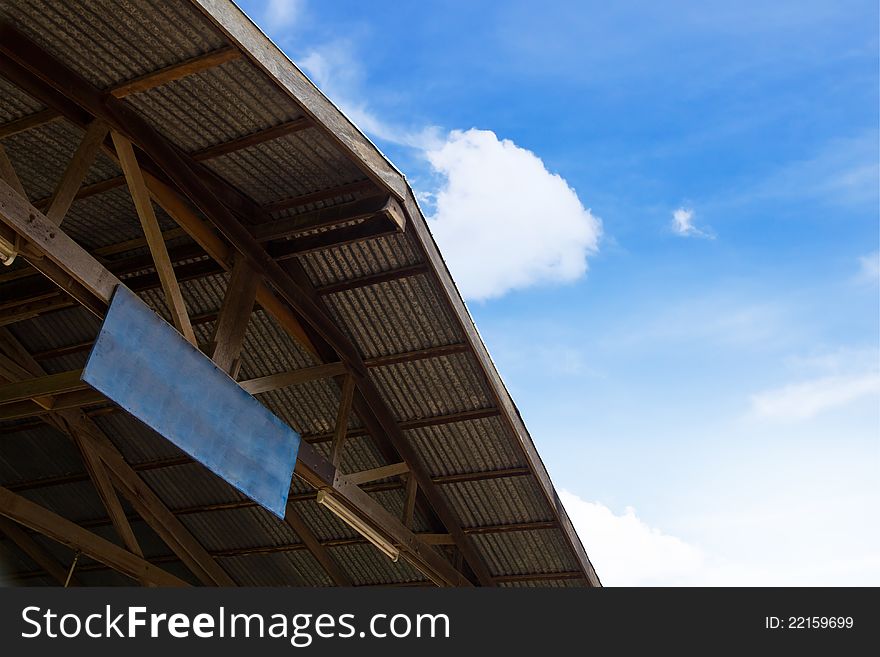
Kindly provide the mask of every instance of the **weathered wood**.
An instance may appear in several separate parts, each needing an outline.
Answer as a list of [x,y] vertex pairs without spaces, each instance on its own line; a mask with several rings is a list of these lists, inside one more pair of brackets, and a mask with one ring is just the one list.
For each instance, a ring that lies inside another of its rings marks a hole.
[[0,486],[0,514],[6,517],[109,566],[135,579],[149,581],[160,586],[187,586],[185,582],[158,567],[56,514]]
[[304,545],[320,564],[331,579],[338,586],[352,586],[353,582],[332,556],[327,549],[318,539],[299,514],[293,504],[288,501],[285,521],[296,533]]
[[[28,75],[7,66],[3,70],[10,71],[19,84],[26,85],[41,98],[51,98],[59,107],[63,105],[53,94],[61,93],[95,116],[103,119],[137,143],[193,201],[240,251],[248,256],[255,268],[269,279],[284,299],[325,343],[360,377],[364,376],[365,368],[356,348],[316,302],[316,296],[301,273],[291,275],[272,260],[220,199],[237,195],[234,189],[204,182],[200,176],[204,172],[197,168],[130,109],[102,95],[80,77],[65,67],[8,25],[0,25],[0,50],[13,59],[16,66],[23,67],[40,78],[40,84],[35,84]],[[380,437],[396,429],[386,407],[383,419],[374,422],[371,434]],[[376,391],[369,382],[359,377],[357,386],[366,388],[367,403],[363,408],[376,408]],[[323,465],[318,458],[308,468],[306,459],[300,459],[303,477],[308,481]],[[430,573],[437,575],[432,565],[432,559],[427,559],[415,549],[410,556]],[[447,507],[443,524],[456,526],[457,521]],[[246,212],[248,207],[239,196],[230,202],[241,206],[239,211]],[[419,483],[423,490],[431,484],[422,470]],[[435,496],[432,505],[446,505],[445,500]],[[399,444],[403,439],[397,428],[393,439]],[[54,91],[47,93],[39,86],[49,84]],[[70,116],[77,120],[77,111],[70,110]],[[456,573],[453,579],[457,582],[461,575]]]
[[238,257],[232,270],[223,303],[216,322],[212,344],[211,357],[217,366],[236,378],[240,361],[240,354],[254,304],[259,277],[254,273],[245,259]]
[[305,383],[311,381],[324,379],[345,374],[346,369],[343,363],[330,363],[321,365],[270,375],[240,382],[241,387],[253,395]]
[[79,583],[75,576],[68,581],[68,573],[64,566],[60,563],[40,545],[19,525],[5,517],[0,515],[0,533],[5,534],[7,538],[17,545],[23,552],[62,586],[66,584],[78,587]]
[[263,206],[263,210],[268,213],[279,212],[288,209],[312,204],[343,196],[364,194],[372,196],[381,194],[380,190],[372,180],[363,180],[297,196],[280,199]]
[[348,426],[355,389],[355,382],[354,378],[350,373],[345,376],[341,390],[341,394],[331,449],[330,461],[335,467],[339,467],[342,451],[348,432]]
[[111,92],[114,97],[121,98],[135,93],[139,93],[209,69],[239,58],[241,51],[232,47],[225,47],[214,51],[206,53],[143,75],[112,87]]
[[56,188],[45,214],[48,219],[56,225],[60,226],[97,155],[102,143],[108,132],[108,128],[103,122],[96,120],[91,123],[86,130],[63,175]]
[[266,250],[273,259],[279,261],[316,251],[320,251],[345,245],[397,234],[399,230],[395,222],[384,215],[376,215],[372,220],[320,232],[303,235],[298,237],[271,242],[266,245]]
[[0,384],[0,404],[8,404],[13,402],[31,399],[80,390],[89,389],[88,385],[79,379],[79,371],[68,371],[56,374],[43,376],[35,378],[29,378],[11,383]]
[[366,275],[335,283],[320,286],[315,289],[319,295],[329,295],[402,279],[427,274],[430,269],[424,264],[417,264],[397,268],[382,272]]
[[[9,230],[9,227],[4,226],[4,230],[0,235],[0,262],[6,266],[11,266],[14,262],[20,250],[22,245],[20,236]],[[27,199],[27,194],[17,174],[1,143],[0,146],[0,180],[4,181],[8,184],[25,199]]]
[[112,137],[130,192],[161,282],[167,304],[174,326],[190,342],[197,347],[197,342],[171,261],[152,204],[142,173],[131,144],[125,137],[113,132]]
[[410,469],[406,463],[401,462],[378,467],[376,468],[346,474],[347,479],[352,483],[359,485],[376,480],[408,473]]
[[341,147],[364,172],[382,188],[387,188],[402,200],[416,241],[436,273],[445,304],[466,335],[481,368],[487,377],[495,403],[503,410],[505,424],[515,437],[527,461],[534,470],[545,498],[553,509],[563,532],[590,584],[594,586],[601,585],[585,551],[556,493],[548,474],[520,417],[479,335],[433,239],[412,192],[404,177],[393,167],[376,147],[295,67],[291,65],[285,54],[241,14],[240,10],[227,4],[224,0],[190,0],[210,19],[257,65],[312,117],[318,129]]
[[336,226],[347,222],[368,220],[377,216],[384,217],[390,216],[392,212],[399,213],[399,204],[396,211],[392,209],[396,202],[390,197],[371,197],[299,214],[289,217],[259,224],[253,227],[252,232],[255,238],[262,242],[287,237],[303,231]]
[[56,120],[60,119],[61,115],[52,109],[47,109],[20,118],[4,124],[0,125],[0,139],[8,137],[34,128]]
[[[232,47],[225,47],[163,68],[115,85],[110,88],[110,93],[118,98],[145,91],[217,66],[240,57],[240,50]],[[62,118],[61,113],[54,109],[50,108],[7,123],[0,125],[0,139],[38,127]]]
[[[0,220],[40,251],[65,274],[81,285],[105,305],[109,303],[118,280],[87,252],[50,221],[7,183],[0,179]],[[31,263],[39,269],[43,263]]]
[[312,124],[308,119],[301,117],[281,124],[258,131],[230,141],[225,142],[191,153],[190,157],[197,162],[215,158],[285,136],[310,128]]
[[408,476],[406,480],[405,500],[402,518],[404,525],[410,528],[414,527],[414,517],[418,488],[418,482],[414,476]]

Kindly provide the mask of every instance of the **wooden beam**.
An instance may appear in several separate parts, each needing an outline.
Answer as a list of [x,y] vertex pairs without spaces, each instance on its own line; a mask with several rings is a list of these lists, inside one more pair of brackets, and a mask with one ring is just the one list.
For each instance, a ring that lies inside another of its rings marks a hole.
[[429,261],[440,290],[444,307],[448,309],[470,344],[482,372],[486,375],[494,404],[503,410],[503,422],[515,437],[514,442],[521,447],[523,458],[534,467],[544,498],[559,519],[566,539],[591,585],[601,586],[582,544],[556,493],[555,489],[524,424],[490,357],[446,266],[406,179],[369,140],[323,94],[319,93],[301,71],[290,65],[286,55],[235,7],[222,0],[189,0],[225,33],[228,39],[243,49],[247,57],[257,66],[285,93],[313,118],[317,128],[344,152],[382,189],[389,189],[402,201],[410,222],[408,228],[414,242]]
[[404,525],[410,528],[414,527],[414,516],[418,487],[418,483],[415,477],[409,475],[406,480],[405,499],[404,508],[402,517]]
[[278,200],[263,206],[263,210],[268,213],[279,212],[288,209],[312,204],[340,197],[364,193],[379,194],[380,190],[372,180],[363,180],[326,189],[294,197],[290,197]]
[[[112,86],[109,91],[114,97],[121,98],[135,93],[139,93],[200,72],[239,58],[241,54],[239,50],[233,47],[225,47],[160,69]],[[38,127],[62,118],[61,113],[50,108],[4,124],[0,125],[0,139]]]
[[390,477],[401,475],[409,472],[409,466],[405,463],[401,462],[378,467],[371,469],[345,474],[349,481],[358,485],[369,482]]
[[[0,50],[8,61],[2,63],[4,73],[42,98],[64,108],[74,120],[82,120],[79,109],[66,107],[71,101],[95,117],[100,118],[138,144],[175,184],[182,189],[239,251],[246,255],[256,270],[268,278],[283,298],[334,353],[358,375],[357,388],[364,387],[365,407],[376,409],[384,405],[373,385],[364,377],[366,369],[356,347],[316,301],[316,295],[302,272],[281,268],[262,248],[220,199],[228,197],[244,211],[256,211],[231,188],[214,180],[215,184],[206,183],[201,176],[203,170],[180,153],[130,108],[109,98],[14,29],[10,24],[0,24]],[[467,584],[466,580],[443,558],[414,539],[414,543],[406,548],[407,559],[435,580],[450,584]],[[327,486],[326,475],[335,470],[305,444],[300,446],[297,474],[310,483]],[[344,492],[355,506],[363,504],[372,522],[390,523],[396,533],[405,537],[409,531],[396,519],[377,509],[368,496],[364,500],[354,490]],[[386,407],[384,418],[375,423],[370,433],[379,437],[396,429],[394,440],[398,443],[404,439],[397,429],[388,423],[390,417]],[[444,522],[454,534],[457,521],[446,507]],[[431,485],[423,470],[419,476],[419,483],[423,490]],[[432,505],[447,505],[444,499],[435,496]],[[67,98],[62,101],[58,97],[61,93]]]
[[75,576],[68,581],[67,577],[68,573],[67,569],[40,545],[23,529],[16,523],[3,516],[0,516],[0,531],[15,544],[30,558],[62,586],[66,584],[78,586],[79,582]]
[[427,265],[420,263],[380,272],[317,287],[316,292],[320,295],[329,295],[387,282],[403,279],[425,274],[429,272]]
[[110,472],[116,487],[120,489],[137,511],[201,581],[206,584],[220,586],[234,586],[234,582],[211,557],[160,499],[132,469],[108,438],[102,433],[91,433],[84,437],[92,449],[96,451]]
[[341,391],[341,395],[332,442],[330,457],[330,461],[334,467],[339,467],[343,446],[348,433],[348,426],[355,389],[355,382],[354,378],[350,373],[345,376]]
[[[83,455],[86,466],[121,538],[133,553],[140,554],[140,549],[108,478],[105,466],[109,467],[128,492],[126,496],[151,526],[205,584],[229,585],[233,582],[214,562],[148,486],[142,481],[125,461],[117,449],[97,425],[80,411],[58,411],[51,412],[46,419],[47,423],[70,436]],[[45,375],[41,367],[7,329],[0,329],[0,347],[27,372],[34,376]]]
[[[4,181],[0,180],[0,220],[11,228],[34,247],[45,254],[47,260],[56,266],[59,274],[66,275],[71,281],[54,280],[61,287],[66,290],[66,283],[73,281],[82,286],[100,302],[107,305],[119,280],[108,271],[87,252],[31,205],[13,188]],[[46,263],[32,262],[34,266],[43,271]]]
[[114,131],[112,137],[130,192],[161,282],[168,308],[175,328],[194,346],[198,346],[189,318],[185,303],[162,235],[142,173],[131,144],[127,139]]
[[240,382],[241,387],[253,395],[305,383],[311,381],[324,379],[345,374],[347,370],[344,364],[336,362],[266,376]]
[[237,257],[232,271],[223,302],[216,324],[212,341],[211,358],[219,368],[236,378],[240,363],[240,354],[253,308],[259,278],[244,258]]
[[[6,266],[11,266],[14,262],[22,246],[21,237],[14,233],[9,231],[7,226],[6,230],[0,234],[0,262]],[[25,199],[27,199],[27,194],[2,144],[0,144],[0,180],[4,181],[8,184]]]
[[62,118],[60,114],[51,109],[47,109],[20,118],[4,124],[0,125],[0,139],[14,135]]
[[288,502],[285,517],[285,521],[296,533],[304,545],[321,565],[336,586],[352,586],[353,582],[332,556],[327,549],[317,538],[297,511],[292,503]]
[[[69,435],[79,449],[86,469],[118,534],[130,552],[143,558],[142,552],[104,467],[101,462],[83,439],[83,433],[101,431],[81,410],[70,410],[49,414],[45,420],[58,430]],[[0,329],[0,347],[18,364],[20,369],[7,378],[21,385],[26,384],[30,381],[44,381],[51,378],[20,342],[6,329]],[[37,397],[37,402],[48,408],[54,407],[54,397],[46,397],[44,402]],[[142,583],[149,586],[151,582],[143,579]]]
[[375,217],[389,217],[392,212],[397,213],[392,204],[397,202],[387,195],[370,197],[319,209],[276,220],[263,223],[253,226],[252,232],[257,241],[264,242],[288,237],[304,231],[337,226],[348,222],[369,220]]
[[117,98],[122,98],[129,95],[145,91],[221,65],[227,62],[240,58],[240,51],[233,47],[224,47],[219,49],[179,62],[116,85],[111,88],[112,95]]
[[310,128],[313,124],[307,118],[301,117],[284,123],[257,131],[253,133],[191,153],[190,157],[197,162],[215,158],[285,136]]
[[266,244],[266,250],[273,259],[280,261],[313,252],[397,234],[399,230],[396,223],[387,216],[376,215],[373,219],[359,223],[319,232],[306,234],[295,238],[279,240]]
[[186,582],[170,574],[138,556],[131,553],[54,513],[0,486],[0,514],[6,517],[109,566],[135,579],[148,581],[160,586],[187,586]]
[[108,132],[108,126],[99,120],[95,120],[87,128],[79,145],[73,155],[53,194],[52,199],[45,213],[47,218],[56,226],[60,226],[97,155],[102,143]]
[[56,374],[24,379],[10,383],[0,384],[0,405],[14,402],[87,389],[89,389],[89,385],[79,379],[80,371],[68,371]]

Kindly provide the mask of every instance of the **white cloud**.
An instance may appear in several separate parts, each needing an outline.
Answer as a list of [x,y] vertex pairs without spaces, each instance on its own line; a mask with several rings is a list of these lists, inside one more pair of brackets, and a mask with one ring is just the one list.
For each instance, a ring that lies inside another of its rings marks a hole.
[[876,284],[880,281],[880,250],[859,258],[860,269],[859,273],[858,280],[862,282]]
[[270,28],[275,29],[289,27],[293,25],[301,15],[304,8],[304,0],[267,0],[263,13],[263,19]]
[[436,210],[428,222],[462,294],[469,299],[482,300],[500,296],[509,291],[541,283],[574,281],[586,273],[588,255],[596,251],[601,231],[601,222],[584,208],[576,193],[561,176],[549,172],[540,158],[509,140],[501,140],[491,131],[471,129],[466,131],[451,131],[443,144],[426,151],[426,158],[444,180],[435,196]]
[[679,207],[671,213],[673,217],[671,224],[672,230],[678,235],[684,237],[698,237],[711,239],[714,237],[709,233],[696,227],[693,222],[695,214],[694,210],[689,208]]
[[399,125],[381,119],[363,99],[364,72],[350,42],[340,38],[296,58],[302,68],[355,125],[374,138],[413,149],[431,165],[437,187],[419,190],[418,199],[435,210],[428,222],[464,298],[480,301],[540,283],[570,282],[583,276],[587,268],[587,256],[597,251],[601,222],[584,208],[576,193],[561,176],[549,172],[539,157],[507,140],[501,140],[491,131],[473,129],[444,133],[436,126],[416,127]]
[[389,123],[380,118],[363,99],[367,95],[362,92],[364,71],[350,43],[344,40],[336,40],[311,50],[297,60],[298,64],[315,83],[348,118],[360,129],[371,136],[387,142],[420,149],[425,149],[440,143],[439,130],[433,126],[417,129],[409,129]]
[[586,501],[564,489],[559,493],[565,507],[604,586],[661,586],[689,584],[695,573],[704,567],[704,556],[701,550],[677,538],[649,526],[638,518],[633,508],[629,507],[619,516],[602,504]]
[[757,417],[782,420],[802,420],[811,418],[823,412],[846,405],[867,396],[880,394],[880,374],[873,372],[828,376],[800,382],[765,391],[751,397],[752,411]]

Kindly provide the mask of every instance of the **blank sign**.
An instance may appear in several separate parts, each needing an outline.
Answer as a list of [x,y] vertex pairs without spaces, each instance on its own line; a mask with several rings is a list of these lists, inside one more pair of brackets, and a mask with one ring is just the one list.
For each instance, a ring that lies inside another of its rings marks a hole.
[[299,435],[241,387],[125,286],[118,285],[109,310],[82,375],[82,379],[269,511],[283,518],[300,441]]

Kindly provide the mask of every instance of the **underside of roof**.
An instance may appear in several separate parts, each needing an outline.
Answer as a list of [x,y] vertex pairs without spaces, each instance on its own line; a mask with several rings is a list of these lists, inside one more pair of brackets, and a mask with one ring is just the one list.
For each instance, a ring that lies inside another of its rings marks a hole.
[[[96,91],[94,103],[106,103],[111,131],[123,134],[128,116],[142,122],[194,172],[207,189],[314,303],[339,337],[323,340],[315,318],[287,301],[284,286],[261,270],[265,291],[258,292],[234,368],[234,377],[314,448],[321,462],[331,462],[338,439],[337,470],[348,475],[403,462],[403,471],[359,484],[369,497],[472,584],[507,586],[599,586],[599,581],[557,495],[537,452],[473,325],[404,178],[377,150],[234,5],[224,0],[178,0],[156,3],[86,0],[74,3],[0,0],[2,24]],[[0,405],[0,487],[119,546],[187,583],[227,583],[250,586],[429,585],[433,579],[409,559],[390,560],[347,524],[315,502],[315,482],[293,477],[287,522],[266,511],[95,391],[76,388],[41,404],[36,393]],[[52,84],[51,68],[24,56],[13,40],[0,37],[0,143],[28,200],[36,209],[49,214],[75,153],[81,152],[94,112],[88,98]],[[19,368],[50,382],[83,368],[101,325],[101,313],[41,274],[40,256],[22,245],[19,257],[0,273],[0,363],[19,360],[0,370],[0,383],[20,381]],[[152,203],[196,342],[209,356],[238,256],[218,257],[205,240],[235,254],[245,253],[240,242],[163,167],[162,150],[152,151],[135,130],[128,134],[147,177],[170,190],[164,204],[154,193]],[[83,175],[59,229],[171,323],[174,311],[109,133]],[[7,582],[55,585],[74,560],[75,545],[4,517],[0,507],[0,563]],[[101,455],[123,511],[115,517],[60,403],[108,441]],[[340,373],[260,388],[249,382],[338,362],[364,370],[340,440],[338,424],[347,384]],[[138,582],[81,549],[73,579],[80,585],[128,585]],[[212,227],[210,236],[199,240],[171,209],[168,198],[178,199],[195,221]],[[141,484],[151,490],[171,519],[132,500]],[[127,467],[141,483],[122,484],[117,467]],[[119,523],[128,521],[137,549],[120,536]],[[209,560],[214,564],[195,570],[183,552]],[[329,347],[351,344],[354,356]],[[225,575],[206,582],[215,567]]]

